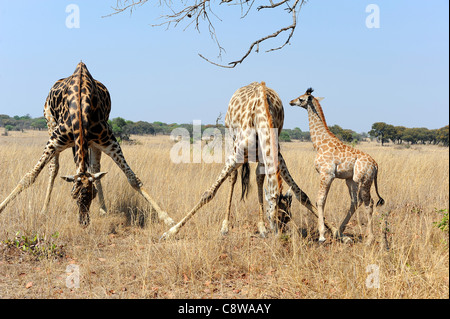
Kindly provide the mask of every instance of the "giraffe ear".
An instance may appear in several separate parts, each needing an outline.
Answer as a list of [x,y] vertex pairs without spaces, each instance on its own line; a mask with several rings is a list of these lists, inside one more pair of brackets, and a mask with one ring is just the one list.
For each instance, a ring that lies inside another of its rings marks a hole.
[[96,173],[92,175],[93,179],[96,180],[100,180],[103,176],[107,174],[107,172],[98,172],[100,173]]
[[74,182],[75,178],[75,176],[71,175],[69,176],[61,176],[62,179],[68,182]]
[[292,187],[289,187],[288,191],[287,191],[285,196],[290,197],[292,197],[293,192],[292,191]]
[[264,192],[265,198],[267,202],[270,202],[270,195],[267,189],[265,188],[264,187]]
[[316,98],[319,102],[323,100],[325,98],[323,97],[316,97]]

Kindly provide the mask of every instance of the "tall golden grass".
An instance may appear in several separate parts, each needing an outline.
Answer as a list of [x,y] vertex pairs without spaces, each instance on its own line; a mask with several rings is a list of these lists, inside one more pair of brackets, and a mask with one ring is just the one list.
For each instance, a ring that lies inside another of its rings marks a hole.
[[[229,184],[225,182],[214,199],[196,214],[172,241],[159,242],[159,238],[169,227],[154,220],[149,206],[128,184],[124,175],[111,159],[104,155],[101,170],[109,172],[102,181],[109,213],[100,217],[97,199],[91,207],[91,225],[86,229],[79,228],[76,204],[70,196],[71,185],[57,178],[48,215],[41,214],[49,170],[45,168],[33,186],[23,192],[0,214],[0,242],[13,238],[18,231],[22,234],[38,234],[46,238],[57,233],[56,243],[64,248],[65,256],[61,258],[29,258],[26,253],[11,255],[4,248],[0,258],[0,298],[394,298],[449,298],[449,262],[448,235],[433,225],[442,217],[436,210],[449,208],[449,150],[438,146],[382,147],[375,143],[364,142],[357,147],[369,153],[379,164],[379,190],[386,204],[374,212],[376,243],[370,246],[364,244],[361,237],[365,234],[364,209],[359,210],[361,226],[354,215],[346,231],[354,240],[353,244],[344,244],[329,237],[322,246],[316,242],[316,222],[298,201],[293,202],[293,217],[286,235],[261,239],[256,232],[258,205],[253,163],[249,198],[239,202],[240,186],[237,182],[232,207],[232,229],[227,237],[220,236],[221,223],[225,215]],[[215,181],[223,164],[175,164],[170,161],[169,152],[173,144],[167,136],[152,137],[133,137],[138,143],[123,146],[124,155],[151,195],[177,222],[197,203],[202,193]],[[48,136],[44,132],[14,132],[0,138],[0,200],[4,199],[27,171],[32,168],[40,156]],[[311,143],[293,142],[281,144],[283,155],[295,180],[314,202],[318,186],[318,177],[313,168],[315,154]],[[336,180],[331,188],[325,211],[325,217],[337,225],[343,219],[351,202],[344,181]],[[60,175],[72,174],[76,171],[71,152],[67,150],[60,157]],[[66,287],[67,268],[69,264],[79,265],[80,288]],[[374,274],[370,264],[379,268],[379,287],[366,283]]]

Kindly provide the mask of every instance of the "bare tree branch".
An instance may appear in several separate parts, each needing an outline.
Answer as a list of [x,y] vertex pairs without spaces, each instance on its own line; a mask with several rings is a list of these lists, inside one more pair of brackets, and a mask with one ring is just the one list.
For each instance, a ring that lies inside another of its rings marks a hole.
[[[115,12],[102,17],[108,17],[121,13],[125,11],[130,10],[130,14],[132,14],[132,11],[137,7],[141,6],[147,2],[149,0],[136,0],[138,1],[133,0],[129,1],[130,0],[124,0],[124,4],[122,6],[122,2],[121,0],[117,0],[116,5],[116,7],[112,7],[112,8]],[[126,4],[130,2],[132,3],[128,4]]]
[[[204,59],[208,62],[217,66],[228,68],[233,68],[237,65],[243,62],[250,54],[253,50],[256,45],[256,52],[259,52],[259,44],[264,41],[268,40],[268,39],[276,37],[283,32],[290,30],[289,36],[286,41],[282,46],[265,51],[268,52],[278,50],[282,48],[289,43],[295,30],[297,24],[296,17],[296,9],[300,1],[300,0],[295,0],[293,6],[289,8],[289,12],[291,10],[293,23],[286,27],[280,29],[274,33],[270,35],[268,35],[253,42],[247,52],[243,56],[240,60],[235,61],[231,62],[227,65],[218,64],[211,61],[206,58],[200,54],[198,55]],[[282,4],[290,2],[289,0],[285,0],[278,3],[274,4],[270,6],[258,7],[258,10],[265,8],[273,8],[277,7]],[[304,4],[305,0],[301,0],[301,2],[299,8]]]
[[256,9],[258,10],[270,8],[275,8],[281,5],[289,2],[291,0],[284,0],[282,1],[281,1],[277,3],[273,4],[272,0],[271,2],[270,0],[271,4],[270,6],[260,6]]
[[[218,58],[221,58],[222,52],[225,52],[218,39],[211,16],[220,21],[222,20],[214,13],[211,6],[213,1],[209,0],[185,0],[181,1],[182,9],[175,9],[171,0],[159,0],[159,5],[168,7],[173,13],[159,17],[165,21],[159,24],[154,24],[151,26],[161,26],[166,25],[168,29],[170,26],[177,27],[181,22],[190,20],[184,29],[190,26],[194,26],[197,31],[200,32],[200,26],[204,21],[207,25],[208,31],[212,39],[216,44],[219,50]],[[291,40],[297,25],[297,13],[306,2],[306,0],[282,0],[275,3],[271,0],[269,0],[269,5],[261,5],[257,7],[257,11],[277,8],[284,5],[286,10],[291,13],[292,21],[290,25],[283,27],[273,33],[254,41],[244,55],[238,60],[229,63],[225,65],[214,62],[200,54],[198,55],[206,61],[214,65],[225,68],[233,68],[242,63],[253,51],[259,52],[259,45],[263,42],[277,37],[282,33],[289,32],[286,41],[280,46],[267,50],[266,53],[284,48]],[[127,11],[131,14],[134,9],[147,3],[150,0],[117,0],[116,8],[113,8],[114,12],[106,16],[110,16]],[[253,7],[255,0],[221,0],[219,4],[238,5],[241,7],[241,18],[245,18]],[[244,11],[244,6],[248,8]]]

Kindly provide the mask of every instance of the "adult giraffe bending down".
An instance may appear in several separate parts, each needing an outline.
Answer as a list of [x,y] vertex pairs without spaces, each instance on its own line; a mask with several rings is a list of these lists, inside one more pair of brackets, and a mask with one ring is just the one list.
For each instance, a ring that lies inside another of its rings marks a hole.
[[84,63],[79,62],[73,75],[56,82],[51,89],[44,106],[44,114],[47,122],[50,138],[45,147],[43,154],[33,169],[26,174],[12,192],[0,205],[0,213],[4,210],[8,203],[12,200],[22,191],[32,185],[44,166],[49,162],[50,177],[43,208],[43,212],[47,212],[54,181],[59,169],[59,154],[68,147],[72,147],[76,169],[76,175],[61,177],[66,181],[73,182],[72,197],[76,199],[79,210],[79,223],[83,226],[89,225],[89,208],[98,191],[101,211],[106,212],[100,179],[107,173],[100,171],[101,151],[109,155],[125,174],[131,186],[149,202],[157,212],[159,218],[169,225],[173,224],[173,220],[164,212],[142,187],[142,183],[128,165],[122,153],[121,148],[114,136],[108,122],[111,105],[109,92],[103,84],[93,78]]
[[[263,185],[266,174],[268,178],[268,189],[266,196],[269,205],[267,215],[271,228],[276,232],[289,218],[288,205],[290,205],[289,191],[286,197],[282,193],[282,177],[291,188],[299,201],[317,216],[316,208],[312,205],[308,197],[297,185],[290,175],[285,162],[280,152],[278,142],[278,136],[282,129],[284,118],[284,112],[282,103],[278,95],[274,90],[267,88],[264,82],[254,82],[237,90],[231,98],[226,116],[225,123],[233,140],[233,152],[226,160],[225,166],[216,181],[202,196],[197,204],[180,222],[163,234],[162,238],[165,239],[177,234],[180,229],[197,211],[214,197],[217,191],[226,178],[230,177],[231,187],[228,199],[227,213],[222,225],[222,234],[226,234],[228,229],[230,210],[234,186],[237,178],[237,169],[244,164],[243,170],[248,170],[248,159],[258,161],[257,173],[258,197],[260,206],[258,228],[260,235],[265,238],[267,232],[263,221]],[[327,225],[335,233],[335,228]],[[246,190],[243,186],[243,195]],[[243,177],[247,174],[243,172]]]
[[372,219],[373,207],[373,201],[370,194],[372,182],[374,182],[376,193],[379,199],[376,205],[380,206],[384,204],[384,200],[379,196],[377,181],[378,166],[374,159],[366,153],[344,144],[329,130],[319,100],[312,95],[313,89],[309,88],[306,93],[295,99],[290,101],[290,105],[305,108],[308,112],[309,123],[311,140],[317,153],[315,161],[315,168],[320,175],[320,186],[317,199],[319,218],[318,226],[320,235],[319,240],[321,242],[325,241],[324,232],[324,208],[328,192],[332,182],[336,178],[345,179],[348,187],[351,199],[351,205],[346,217],[339,228],[338,236],[342,236],[345,228],[348,222],[359,205],[364,203],[368,217],[368,233],[367,244],[369,244],[374,240]]

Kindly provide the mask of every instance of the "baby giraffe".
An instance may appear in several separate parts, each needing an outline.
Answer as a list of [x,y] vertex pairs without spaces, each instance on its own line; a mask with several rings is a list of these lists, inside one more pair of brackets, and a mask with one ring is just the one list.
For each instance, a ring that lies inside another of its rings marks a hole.
[[[314,165],[316,170],[320,175],[320,185],[317,198],[319,238],[319,242],[325,241],[324,232],[325,234],[324,220],[324,209],[327,196],[329,190],[332,182],[336,178],[345,179],[351,198],[351,205],[347,215],[340,226],[336,236],[341,237],[348,222],[359,205],[364,204],[368,217],[368,231],[367,244],[371,244],[374,238],[373,231],[372,215],[373,211],[373,199],[371,199],[370,191],[373,180],[374,181],[376,193],[379,199],[376,206],[384,205],[384,201],[380,196],[378,192],[377,180],[378,166],[374,159],[366,153],[344,144],[330,131],[326,123],[323,111],[319,102],[323,98],[316,98],[312,95],[313,89],[309,88],[306,93],[295,99],[290,101],[290,105],[303,107],[308,111],[310,134],[314,148],[317,152]],[[349,240],[346,236],[344,239]]]

